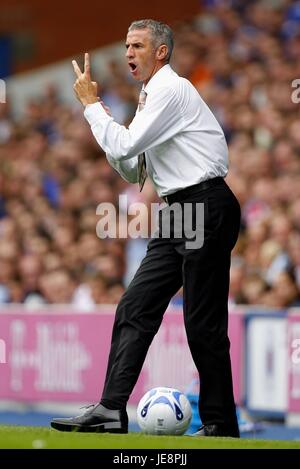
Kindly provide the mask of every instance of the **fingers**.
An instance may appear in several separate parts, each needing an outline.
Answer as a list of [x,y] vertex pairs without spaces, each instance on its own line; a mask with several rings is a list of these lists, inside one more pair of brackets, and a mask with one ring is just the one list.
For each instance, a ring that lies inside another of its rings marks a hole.
[[90,77],[90,65],[89,54],[87,53],[85,53],[84,71],[84,73],[89,79]]
[[78,78],[80,78],[82,74],[82,73],[76,61],[77,60],[72,60],[72,64],[74,69],[74,71]]
[[77,63],[76,60],[72,60],[72,64],[74,69],[74,71],[78,78],[81,78],[83,74],[84,75],[89,79],[91,78],[90,71],[90,63],[89,54],[87,53],[85,53],[84,66],[84,72],[82,73],[80,68]]

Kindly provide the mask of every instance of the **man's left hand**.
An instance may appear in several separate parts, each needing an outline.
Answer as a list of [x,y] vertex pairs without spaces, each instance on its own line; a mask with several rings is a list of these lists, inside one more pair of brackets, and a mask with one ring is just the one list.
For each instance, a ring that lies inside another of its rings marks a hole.
[[97,83],[92,81],[91,82],[90,67],[89,54],[85,52],[84,72],[82,73],[76,61],[74,59],[72,62],[75,73],[77,75],[77,79],[75,82],[73,87],[77,98],[82,104],[84,106],[100,101],[97,95]]

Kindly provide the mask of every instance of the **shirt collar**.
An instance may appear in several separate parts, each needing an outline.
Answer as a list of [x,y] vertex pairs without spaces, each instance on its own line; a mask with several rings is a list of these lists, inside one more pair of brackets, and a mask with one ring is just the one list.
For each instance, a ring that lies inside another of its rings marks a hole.
[[170,75],[175,73],[169,64],[166,64],[156,72],[153,76],[149,81],[145,87],[143,87],[143,88],[147,94],[157,87],[159,85],[166,81],[167,83],[168,78]]

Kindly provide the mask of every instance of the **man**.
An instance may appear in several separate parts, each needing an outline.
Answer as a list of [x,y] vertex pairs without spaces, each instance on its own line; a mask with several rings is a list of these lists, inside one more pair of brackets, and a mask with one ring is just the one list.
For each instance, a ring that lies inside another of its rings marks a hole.
[[133,78],[143,83],[139,109],[128,129],[116,123],[97,97],[97,84],[91,81],[89,59],[86,53],[83,74],[75,61],[73,64],[77,77],[74,87],[77,97],[85,107],[84,114],[98,143],[107,154],[108,161],[128,182],[143,184],[145,175],[151,179],[159,196],[171,207],[176,204],[183,210],[182,221],[192,206],[192,215],[195,219],[197,206],[204,207],[204,241],[199,247],[188,248],[186,235],[175,236],[175,223],[172,217],[170,236],[164,236],[161,218],[159,235],[149,242],[147,254],[117,308],[106,377],[101,401],[81,416],[69,419],[53,419],[52,426],[59,430],[128,432],[126,404],[139,375],[148,349],[160,325],[169,301],[182,285],[184,289],[184,318],[189,346],[200,376],[200,391],[199,410],[203,425],[197,434],[207,436],[226,436],[239,437],[233,394],[231,370],[227,332],[230,254],[238,236],[240,216],[239,204],[223,179],[227,172],[227,148],[223,132],[213,115],[189,81],[180,77],[171,69],[169,62],[173,46],[172,30],[166,25],[152,20],[142,20],[131,23],[126,42],[128,66]]

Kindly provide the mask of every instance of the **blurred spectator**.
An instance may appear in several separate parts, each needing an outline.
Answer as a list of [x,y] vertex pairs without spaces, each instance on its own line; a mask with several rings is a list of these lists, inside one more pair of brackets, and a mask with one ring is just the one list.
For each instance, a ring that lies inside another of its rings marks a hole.
[[248,275],[243,283],[242,288],[242,303],[250,305],[258,305],[263,304],[263,295],[267,290],[267,286],[264,281],[260,276],[256,274]]
[[43,274],[40,280],[40,288],[42,293],[42,297],[45,303],[52,304],[54,303],[63,304],[73,303],[74,286],[74,282],[69,273],[65,270],[61,269],[48,273]]
[[23,303],[39,302],[37,301],[43,302],[43,298],[41,294],[40,289],[39,283],[42,272],[42,265],[40,260],[37,256],[31,255],[25,255],[20,259],[19,266],[19,271],[21,283],[23,287]]
[[294,276],[291,271],[282,271],[277,277],[274,282],[273,287],[274,293],[277,297],[277,302],[276,306],[284,308],[285,307],[300,306],[300,294]]
[[244,298],[242,295],[242,287],[245,280],[245,263],[243,259],[236,256],[235,258],[233,255],[232,259],[230,273],[230,280],[229,299],[229,303],[235,305],[233,304],[244,303]]

